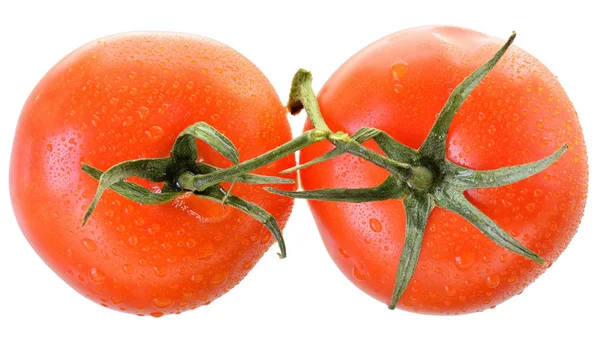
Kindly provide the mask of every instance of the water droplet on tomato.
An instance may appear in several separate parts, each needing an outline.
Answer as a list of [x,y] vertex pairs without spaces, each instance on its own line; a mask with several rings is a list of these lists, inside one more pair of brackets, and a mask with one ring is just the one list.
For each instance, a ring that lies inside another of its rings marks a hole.
[[166,297],[155,297],[157,298],[153,298],[152,303],[153,306],[159,309],[166,309],[172,306],[174,302],[175,301],[170,298]]
[[128,239],[129,243],[133,246],[136,246],[138,242],[138,237],[134,235],[133,235]]
[[219,271],[212,275],[209,280],[209,283],[215,286],[221,285],[227,280],[228,276],[228,271]]
[[535,203],[530,203],[525,206],[527,207],[525,207],[528,212],[532,212],[534,211],[536,207]]
[[377,232],[381,232],[382,230],[382,226],[381,222],[378,219],[372,218],[369,221],[369,225],[372,231]]
[[[149,314],[152,315],[150,316],[157,318],[159,318],[163,316],[165,314],[161,312],[153,312]],[[143,317],[143,314],[139,314],[142,315]]]
[[97,247],[95,242],[92,240],[88,238],[84,238],[81,242],[84,247],[87,251],[92,252],[96,251]]
[[134,273],[133,272],[133,268],[130,264],[126,264],[122,266],[123,271],[128,274]]
[[492,275],[488,277],[486,281],[489,288],[495,288],[499,285],[500,281],[500,277],[497,275]]
[[191,281],[195,283],[200,283],[204,278],[204,276],[202,274],[198,273],[194,274],[193,274],[191,278]]
[[164,130],[159,126],[152,126],[149,130],[144,133],[150,138],[150,139],[154,141],[158,140],[163,137],[164,133]]
[[542,120],[538,120],[536,123],[536,124],[539,129],[543,129],[544,127],[544,122]]
[[120,297],[116,296],[111,296],[110,299],[111,302],[116,305],[120,304],[122,301],[122,299]]
[[349,255],[346,250],[345,250],[341,248],[339,248],[338,251],[339,255],[344,258],[348,258],[349,256]]
[[92,282],[99,285],[104,283],[105,282],[107,278],[105,274],[103,272],[96,268],[92,268],[89,273],[90,277]]
[[197,241],[195,239],[191,238],[186,241],[186,245],[188,248],[192,248],[196,246],[197,245]]
[[470,251],[466,251],[468,252],[463,252],[458,256],[455,257],[455,263],[459,270],[468,270],[471,266],[473,263],[475,259],[475,254]]
[[390,73],[393,78],[393,79],[397,81],[401,79],[407,74],[408,70],[408,64],[407,62],[403,60],[399,60],[392,64],[391,68],[390,69]]
[[366,272],[359,266],[354,265],[352,270],[352,274],[355,279],[359,281],[363,281],[366,280],[367,276]]
[[166,276],[167,272],[166,268],[159,266],[154,266],[153,270],[157,276],[162,277]]
[[141,120],[145,119],[149,116],[150,112],[148,108],[144,106],[141,106],[137,111],[138,114]]
[[136,78],[137,77],[137,73],[133,71],[128,74],[128,78],[132,80]]
[[154,223],[148,228],[148,232],[153,235],[154,235],[159,232],[160,228],[160,225],[156,223]]
[[203,243],[197,248],[197,257],[200,259],[207,259],[214,254],[215,247],[213,242],[208,240]]
[[447,285],[446,287],[445,285],[445,291],[447,296],[454,296],[456,293],[456,288],[452,287],[454,286]]

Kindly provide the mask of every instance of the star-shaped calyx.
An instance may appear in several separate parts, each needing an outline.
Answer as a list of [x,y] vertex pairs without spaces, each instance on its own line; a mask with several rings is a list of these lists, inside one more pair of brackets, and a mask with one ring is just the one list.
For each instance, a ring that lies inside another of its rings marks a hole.
[[[254,184],[295,184],[294,180],[277,177],[250,174],[245,171],[236,171],[225,179],[215,181],[201,189],[196,187],[195,181],[207,176],[211,177],[222,171],[230,172],[231,170],[223,169],[198,161],[196,139],[204,141],[234,164],[232,168],[236,168],[239,163],[239,155],[238,151],[231,141],[220,132],[204,122],[200,122],[187,127],[177,138],[173,146],[169,157],[131,160],[122,162],[111,167],[104,172],[86,164],[82,164],[82,170],[100,182],[95,195],[83,219],[83,226],[92,214],[103,193],[107,189],[111,189],[124,197],[136,202],[147,204],[160,204],[167,203],[184,193],[192,192],[194,196],[212,201],[241,210],[264,224],[277,240],[282,258],[286,256],[286,247],[279,227],[274,217],[262,208],[254,203],[242,199],[220,186],[221,182],[241,183]],[[164,183],[160,193],[156,193],[141,186],[124,180],[129,177],[138,177],[154,182],[160,182]]]

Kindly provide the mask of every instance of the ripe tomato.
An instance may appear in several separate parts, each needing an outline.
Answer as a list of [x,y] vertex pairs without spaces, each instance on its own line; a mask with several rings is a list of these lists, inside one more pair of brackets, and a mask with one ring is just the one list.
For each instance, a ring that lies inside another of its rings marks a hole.
[[[556,77],[536,59],[517,47],[511,47],[503,58],[468,98],[451,124],[446,144],[448,160],[471,169],[486,170],[532,162],[547,157],[567,142],[569,149],[558,161],[541,173],[514,184],[495,188],[466,190],[465,195],[469,200],[515,238],[550,262],[543,266],[498,246],[460,216],[450,211],[435,206],[426,226],[422,250],[415,273],[398,305],[407,310],[437,314],[469,313],[492,307],[519,293],[532,282],[560,255],[576,232],[586,201],[588,171],[585,145],[576,112]],[[317,97],[325,120],[332,130],[353,133],[364,126],[381,129],[398,141],[415,149],[420,147],[452,90],[473,71],[483,64],[503,45],[504,41],[470,30],[452,27],[423,27],[397,32],[370,45],[345,62],[325,84]],[[390,303],[400,256],[404,241],[406,221],[403,203],[399,199],[357,204],[316,201],[309,202],[328,252],[340,269],[356,286],[382,302]],[[349,154],[300,171],[302,184],[306,190],[325,188],[359,188],[378,186],[390,173]],[[301,151],[300,160],[303,164],[333,149],[329,143],[319,143]],[[380,152],[372,140],[364,145]]]
[[[161,316],[165,313],[176,313],[210,303],[236,285],[248,272],[275,240],[263,225],[245,213],[187,194],[169,203],[161,205],[144,205],[130,201],[112,191],[106,192],[85,227],[81,227],[83,217],[99,183],[81,170],[81,162],[104,170],[122,161],[140,158],[167,157],[178,134],[189,125],[203,120],[226,135],[239,149],[241,161],[253,158],[291,139],[291,132],[285,110],[270,83],[255,65],[234,50],[218,42],[198,36],[164,33],[135,33],[112,36],[87,44],[62,60],[39,82],[26,103],[19,121],[13,147],[10,172],[10,185],[12,200],[17,219],[28,241],[49,266],[73,288],[103,306],[141,315]],[[258,186],[235,184],[233,193],[264,208],[283,226],[289,217],[293,202],[288,198],[270,194]],[[229,162],[206,144],[197,142],[201,160],[220,167],[230,166]],[[296,163],[292,155],[257,171],[272,176]],[[161,186],[139,180],[133,180],[155,191]],[[295,185],[281,185],[286,189],[295,189]]]

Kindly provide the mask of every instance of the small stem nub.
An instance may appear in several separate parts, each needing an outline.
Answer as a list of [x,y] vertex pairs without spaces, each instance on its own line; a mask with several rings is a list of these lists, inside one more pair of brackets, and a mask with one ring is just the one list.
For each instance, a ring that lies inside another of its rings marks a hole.
[[431,170],[423,166],[415,166],[417,167],[412,167],[409,173],[408,179],[406,181],[408,185],[412,188],[416,190],[423,191],[427,191],[431,186],[433,182],[434,176]]
[[194,189],[194,174],[188,171],[187,171],[183,173],[178,177],[177,182],[178,187],[182,189],[183,190],[193,191]]

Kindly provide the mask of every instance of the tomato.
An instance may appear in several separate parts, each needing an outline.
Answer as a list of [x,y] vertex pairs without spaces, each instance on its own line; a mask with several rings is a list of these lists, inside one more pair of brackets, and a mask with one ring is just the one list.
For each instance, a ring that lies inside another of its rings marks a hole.
[[[80,293],[104,306],[140,315],[160,316],[167,313],[177,313],[210,303],[240,282],[274,241],[273,236],[260,222],[236,209],[198,198],[188,193],[165,205],[144,205],[128,200],[112,191],[106,191],[86,225],[82,228],[84,214],[94,195],[99,182],[81,171],[82,162],[103,170],[122,161],[141,158],[167,157],[178,134],[194,122],[205,121],[228,137],[239,150],[241,161],[255,157],[291,139],[291,132],[285,110],[270,83],[255,65],[234,50],[218,42],[198,36],[167,33],[133,33],[112,36],[89,43],[64,58],[43,77],[25,104],[16,130],[10,168],[10,188],[14,210],[19,224],[28,241],[53,271]],[[282,228],[289,217],[293,203],[291,199],[267,193],[260,186],[234,184],[232,193],[257,204],[273,215]],[[206,144],[197,142],[201,161],[221,167],[231,166],[230,162]],[[273,176],[296,163],[292,154],[256,172]],[[158,192],[162,184],[133,179],[137,183]],[[293,184],[280,186],[285,189],[296,189]]]
[[[490,308],[519,293],[539,276],[563,252],[575,233],[583,213],[587,191],[588,171],[585,145],[576,111],[555,76],[539,61],[518,47],[511,47],[503,58],[473,91],[452,122],[446,144],[447,161],[472,169],[487,170],[533,162],[548,156],[567,142],[569,149],[559,160],[543,172],[508,186],[464,191],[466,198],[508,233],[547,261],[544,266],[498,246],[458,214],[436,206],[429,217],[416,270],[398,305],[405,310],[434,314],[470,313]],[[341,66],[326,83],[317,97],[324,119],[332,130],[353,133],[363,126],[381,129],[402,144],[419,149],[453,89],[472,72],[487,61],[504,44],[502,40],[467,29],[435,26],[410,29],[393,34],[373,43],[357,53]],[[400,199],[360,203],[313,201],[309,204],[328,252],[345,276],[367,294],[385,303],[390,303],[405,234],[406,221],[404,205]],[[303,189],[374,187],[383,182],[390,172],[352,155],[346,154],[300,171]],[[333,149],[330,143],[318,143],[301,151],[300,162],[305,163]],[[382,153],[371,139],[364,146]],[[313,128],[307,121],[306,129]]]

